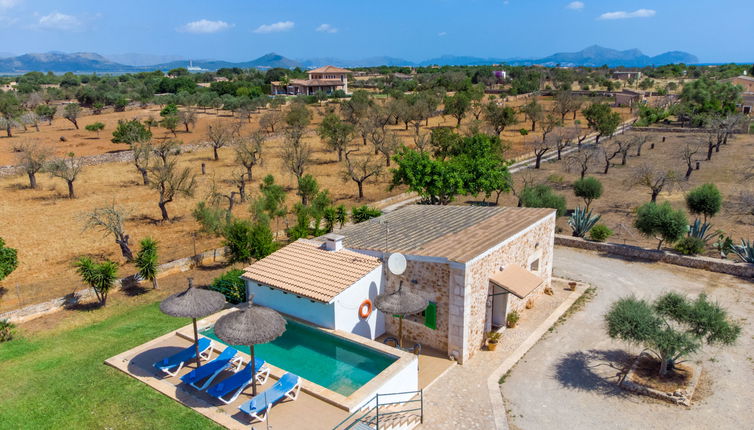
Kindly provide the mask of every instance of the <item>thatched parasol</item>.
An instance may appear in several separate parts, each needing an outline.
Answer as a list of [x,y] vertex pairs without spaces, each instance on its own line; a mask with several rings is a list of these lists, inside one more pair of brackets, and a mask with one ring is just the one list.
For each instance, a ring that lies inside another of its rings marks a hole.
[[174,294],[163,300],[160,304],[160,310],[165,314],[177,317],[183,317],[192,319],[195,340],[194,344],[195,348],[197,366],[201,366],[198,344],[198,335],[196,319],[205,317],[221,310],[226,303],[225,298],[221,293],[204,289],[197,289],[193,287],[193,282],[192,278],[188,278],[188,288],[183,292]]
[[280,336],[286,329],[286,320],[276,311],[267,307],[252,305],[253,295],[246,304],[241,305],[239,310],[227,314],[218,319],[214,326],[215,334],[223,341],[232,345],[250,345],[250,350],[252,373],[252,393],[255,397],[257,393],[256,384],[256,372],[254,346],[270,342]]
[[381,311],[385,313],[399,316],[399,347],[402,347],[402,324],[404,316],[418,313],[424,310],[428,305],[428,300],[423,297],[402,288],[403,281],[401,280],[397,291],[390,293],[385,293],[378,295],[375,299],[375,306]]

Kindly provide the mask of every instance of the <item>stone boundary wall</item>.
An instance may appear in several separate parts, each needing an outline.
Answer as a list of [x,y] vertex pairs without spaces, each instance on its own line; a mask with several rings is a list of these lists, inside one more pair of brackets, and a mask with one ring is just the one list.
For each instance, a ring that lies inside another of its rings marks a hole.
[[[705,133],[709,131],[709,129],[702,128],[682,127],[640,127],[634,126],[633,129],[634,131],[645,132],[668,133]],[[735,130],[731,132],[734,134],[745,134],[745,130]]]
[[[0,314],[0,320],[7,320],[13,323],[18,323],[30,320],[43,315],[49,313],[62,309],[63,307],[75,304],[84,299],[87,299],[95,296],[94,292],[90,287],[46,302],[31,305]],[[178,273],[184,272],[192,269],[202,263],[215,261],[219,257],[224,257],[226,252],[226,248],[222,247],[214,249],[189,257],[187,257],[161,264],[158,269],[158,279]],[[118,288],[125,284],[132,284],[138,281],[136,274],[116,280],[115,287]]]
[[743,263],[700,256],[695,257],[682,255],[667,251],[647,249],[636,246],[604,242],[596,242],[570,236],[555,234],[555,244],[559,245],[628,257],[660,262],[675,265],[747,278],[754,278],[754,264]]
[[[99,154],[80,157],[84,165],[88,166],[114,162],[129,162],[133,161],[133,151],[127,149],[122,151]],[[0,176],[9,176],[20,175],[24,173],[21,167],[16,165],[7,165],[3,166],[0,166]],[[190,152],[194,150],[210,146],[210,142],[204,142],[200,143],[183,145],[179,147],[181,152]]]

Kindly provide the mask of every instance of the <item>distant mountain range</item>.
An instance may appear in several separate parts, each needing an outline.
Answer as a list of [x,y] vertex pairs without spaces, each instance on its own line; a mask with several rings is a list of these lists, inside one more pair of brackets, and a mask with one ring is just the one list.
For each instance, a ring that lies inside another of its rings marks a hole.
[[[505,58],[488,58],[448,55],[417,62],[387,56],[373,57],[356,60],[344,60],[330,57],[293,60],[275,53],[270,53],[256,59],[244,62],[232,62],[217,60],[192,60],[193,66],[205,70],[236,67],[241,68],[312,68],[328,64],[342,67],[407,66],[452,65],[489,65],[493,64],[563,66],[608,66],[639,67],[677,63],[698,64],[697,56],[679,51],[671,51],[652,57],[646,55],[637,49],[619,51],[594,45],[581,51],[570,53],[558,53],[539,59]],[[166,71],[175,68],[188,66],[189,62],[176,56],[158,56],[146,54],[133,54],[111,55],[107,58],[95,53],[72,53],[51,52],[38,54],[25,54],[17,57],[0,58],[0,74],[17,74],[31,71],[76,72],[118,73],[157,70]]]

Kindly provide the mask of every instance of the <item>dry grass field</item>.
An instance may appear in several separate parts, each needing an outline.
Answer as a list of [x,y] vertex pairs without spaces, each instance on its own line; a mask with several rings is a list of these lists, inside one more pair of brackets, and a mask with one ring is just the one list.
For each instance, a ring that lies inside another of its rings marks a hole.
[[[115,162],[86,167],[75,183],[77,199],[66,199],[66,185],[63,180],[43,174],[38,175],[39,189],[30,190],[25,176],[0,177],[0,236],[19,252],[19,268],[4,280],[0,290],[0,311],[64,295],[83,287],[71,265],[77,257],[85,255],[111,259],[123,264],[120,273],[123,277],[134,272],[134,268],[125,263],[114,240],[97,231],[84,231],[81,216],[88,211],[114,203],[127,209],[130,214],[125,227],[135,251],[140,239],[149,236],[159,240],[161,262],[191,255],[220,245],[220,239],[196,232],[199,226],[192,218],[191,211],[199,201],[206,199],[212,185],[226,194],[235,189],[229,179],[236,168],[232,148],[221,148],[219,161],[212,161],[212,148],[203,148],[179,155],[179,164],[191,168],[198,176],[198,186],[193,197],[179,199],[168,205],[172,222],[162,224],[157,203],[157,192],[140,184],[140,177],[131,162]],[[65,119],[56,118],[51,126],[42,123],[39,130],[17,131],[12,138],[0,138],[0,165],[10,165],[18,162],[12,149],[22,143],[34,142],[51,147],[58,157],[73,151],[78,157],[127,150],[127,145],[110,143],[111,135],[119,119],[159,117],[159,107],[146,108],[79,117],[80,131]],[[365,186],[365,199],[358,201],[356,183],[343,181],[343,165],[337,162],[337,155],[326,148],[314,131],[322,118],[323,108],[315,106],[313,122],[306,138],[314,149],[313,160],[306,172],[316,176],[321,188],[329,190],[336,204],[344,204],[349,207],[377,201],[405,191],[401,189],[389,191],[389,172],[386,168],[381,175]],[[283,141],[281,136],[271,135],[263,149],[262,165],[255,168],[254,181],[245,188],[252,199],[258,192],[259,181],[267,174],[273,174],[278,182],[288,188],[287,204],[290,209],[299,199],[295,193],[296,178],[284,168],[279,156]],[[197,124],[187,133],[181,128],[176,137],[186,144],[205,142],[208,127],[214,120],[239,121],[228,112],[199,112]],[[524,139],[536,139],[537,132],[522,137],[518,130],[531,127],[520,114],[520,123],[506,130],[502,137],[509,145],[508,158],[529,154]],[[429,120],[428,128],[455,125],[455,118],[438,116]],[[411,145],[413,129],[404,130],[402,124],[388,127],[400,135],[405,144]],[[98,135],[84,130],[84,125],[102,121],[106,128]],[[241,133],[246,134],[258,128],[258,113],[250,123],[244,123]],[[163,128],[153,128],[154,139],[172,138],[172,134]],[[238,216],[248,216],[247,204],[237,204],[233,212]],[[469,115],[462,124],[462,132],[471,126],[473,117]],[[542,104],[549,109],[553,101],[542,98]],[[371,146],[361,150],[362,156],[372,152]],[[628,109],[620,109],[625,120],[629,117]],[[202,163],[206,164],[206,175],[200,175]],[[355,139],[352,147],[361,147],[360,139]],[[511,105],[522,105],[526,100],[515,100]],[[579,113],[583,128],[585,122]]]
[[[680,152],[687,142],[707,138],[700,134],[688,133],[647,133],[649,140],[638,158],[633,150],[625,166],[620,166],[620,157],[615,158],[607,176],[602,173],[604,168],[603,160],[598,159],[587,174],[600,180],[604,187],[603,197],[592,203],[593,213],[602,215],[602,221],[616,233],[608,240],[615,242],[638,245],[652,248],[657,246],[657,240],[644,237],[633,227],[634,211],[640,205],[650,201],[649,189],[637,186],[628,187],[629,179],[637,167],[644,164],[677,171],[682,179],[687,166],[680,156]],[[714,230],[721,229],[739,244],[741,238],[754,239],[754,217],[737,214],[725,201],[730,202],[741,190],[754,190],[754,183],[745,183],[741,181],[744,169],[750,167],[754,158],[754,135],[735,135],[719,153],[714,153],[711,161],[701,161],[699,170],[693,172],[688,181],[681,180],[677,185],[659,195],[657,202],[669,201],[675,208],[685,209],[685,192],[704,183],[715,183],[723,195],[724,201],[723,210],[710,221]],[[550,185],[560,194],[566,197],[568,209],[585,203],[574,195],[571,185],[579,176],[578,172],[568,172],[565,161],[543,162],[541,169],[528,169],[513,175],[518,188],[522,185],[524,178],[535,183],[544,183]],[[567,217],[559,217],[557,227],[565,234],[570,234],[571,230],[567,223]],[[517,198],[510,194],[501,199],[502,205],[516,205]],[[706,145],[698,158],[703,160],[706,156]],[[650,143],[655,143],[655,149],[650,149]],[[689,221],[693,221],[694,216],[688,214]],[[716,251],[710,251],[709,255],[716,256]],[[663,135],[667,140],[662,142]]]

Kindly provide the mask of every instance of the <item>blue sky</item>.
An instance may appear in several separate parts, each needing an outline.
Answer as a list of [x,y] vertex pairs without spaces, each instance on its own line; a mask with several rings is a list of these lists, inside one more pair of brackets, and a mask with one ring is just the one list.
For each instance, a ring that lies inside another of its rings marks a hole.
[[702,62],[753,61],[754,0],[645,0],[641,1],[469,0],[353,0],[307,1],[215,0],[211,1],[139,0],[112,1],[76,0],[0,0],[0,51],[7,53],[58,51],[73,52],[173,54],[193,58],[210,58],[234,61],[249,60],[269,52],[276,52],[291,58],[328,57],[355,59],[382,55],[420,60],[446,54],[504,58],[513,57],[542,57],[556,52],[576,51],[593,44],[619,49],[638,48],[650,56],[670,50],[682,50],[697,55]]

